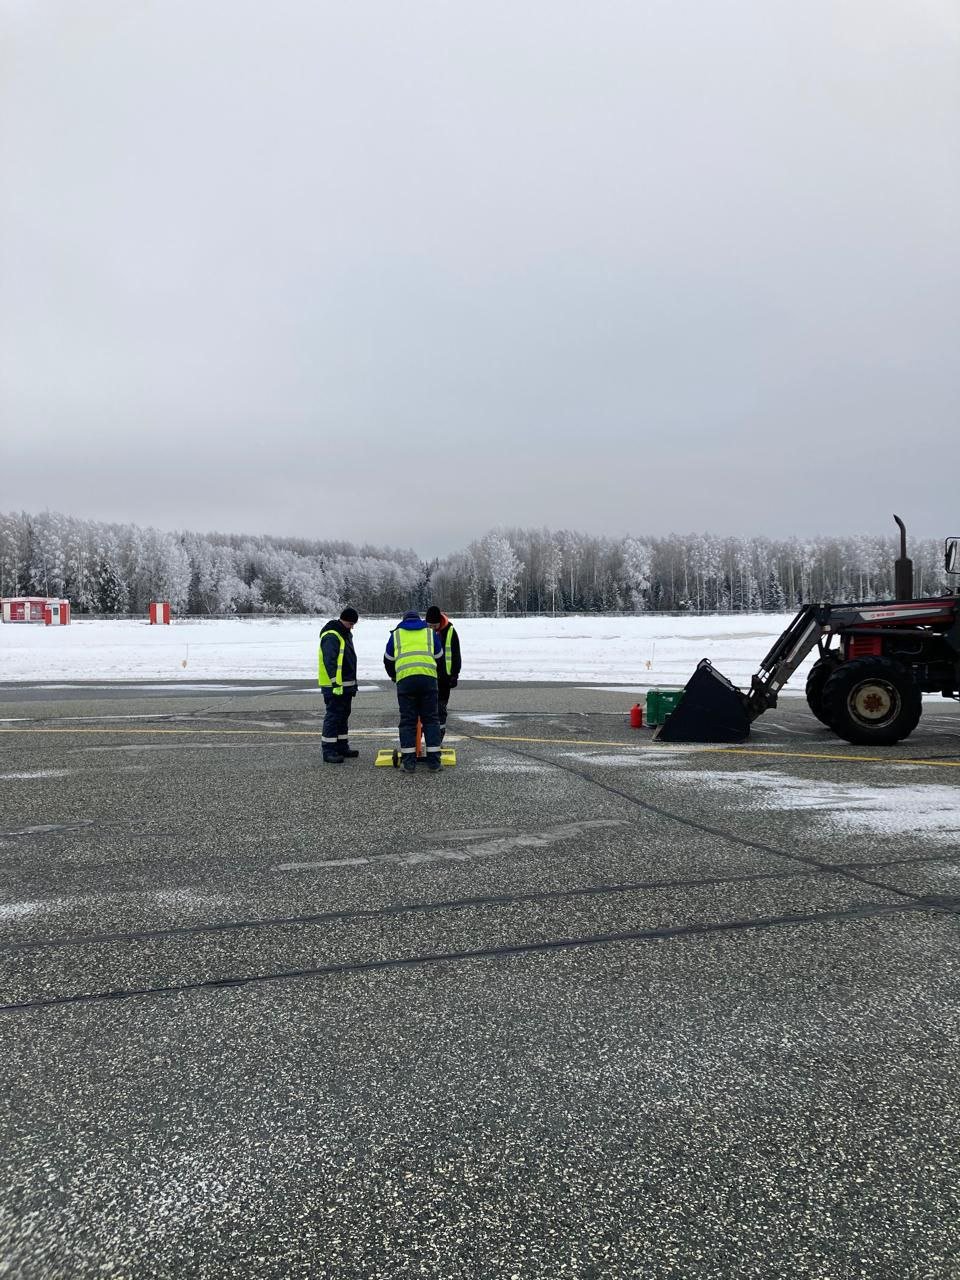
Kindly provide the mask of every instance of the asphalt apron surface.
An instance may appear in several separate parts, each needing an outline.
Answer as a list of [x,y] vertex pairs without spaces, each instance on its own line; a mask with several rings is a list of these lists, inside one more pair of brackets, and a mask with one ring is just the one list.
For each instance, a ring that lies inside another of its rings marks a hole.
[[396,743],[395,699],[387,684],[360,694],[350,730],[359,760],[321,765],[319,697],[307,686],[263,683],[213,686],[0,687],[0,1073],[2,1080],[0,1275],[20,1277],[713,1277],[960,1277],[960,843],[960,719],[951,703],[929,702],[917,733],[895,748],[867,750],[838,741],[794,698],[761,720],[744,748],[661,747],[628,725],[631,692],[571,686],[463,685],[453,692],[448,737],[459,762],[436,776],[374,767],[375,750]]

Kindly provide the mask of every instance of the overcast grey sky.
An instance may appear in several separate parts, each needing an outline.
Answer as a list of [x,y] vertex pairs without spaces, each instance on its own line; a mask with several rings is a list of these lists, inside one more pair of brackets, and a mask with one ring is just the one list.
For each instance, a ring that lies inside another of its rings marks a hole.
[[0,0],[0,452],[0,508],[59,509],[76,515],[180,527],[385,541],[442,553],[497,524],[545,524],[613,534],[699,529],[778,535],[887,529],[895,509],[918,535],[960,533],[957,492],[960,324],[960,2],[956,0],[578,0],[340,3],[290,0]]

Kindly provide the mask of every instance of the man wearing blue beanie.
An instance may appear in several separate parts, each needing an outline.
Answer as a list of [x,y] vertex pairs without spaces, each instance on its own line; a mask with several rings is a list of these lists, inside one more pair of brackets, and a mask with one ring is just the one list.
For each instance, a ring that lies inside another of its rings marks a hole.
[[412,774],[416,768],[416,725],[419,718],[423,728],[428,768],[433,772],[441,769],[441,731],[439,721],[437,663],[443,659],[442,643],[432,628],[425,623],[417,611],[408,611],[390,635],[385,649],[384,664],[387,673],[396,684],[400,714],[399,731],[403,770]]

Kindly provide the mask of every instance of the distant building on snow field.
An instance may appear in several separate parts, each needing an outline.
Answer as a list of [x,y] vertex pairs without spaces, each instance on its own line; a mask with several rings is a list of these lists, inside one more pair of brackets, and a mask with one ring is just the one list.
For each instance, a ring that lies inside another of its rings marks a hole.
[[5,597],[0,600],[3,623],[36,623],[50,625],[67,625],[70,621],[70,603],[64,599],[41,597]]

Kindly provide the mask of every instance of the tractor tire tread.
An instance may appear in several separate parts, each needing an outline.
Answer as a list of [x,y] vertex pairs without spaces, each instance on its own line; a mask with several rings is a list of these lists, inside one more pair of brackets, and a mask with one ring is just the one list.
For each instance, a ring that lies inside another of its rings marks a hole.
[[830,728],[830,722],[823,709],[823,688],[826,681],[840,663],[840,659],[836,657],[822,657],[815,662],[808,673],[805,688],[806,701],[812,714],[823,724]]
[[[838,736],[855,745],[892,745],[910,735],[916,727],[922,714],[922,693],[914,681],[909,667],[895,659],[881,656],[865,656],[840,663],[823,685],[822,706],[829,726]],[[900,696],[900,710],[893,722],[875,727],[856,723],[846,706],[849,695],[857,684],[871,677],[887,681],[896,688]]]

